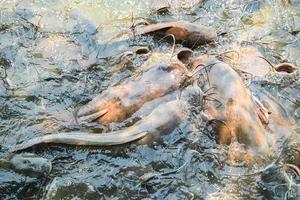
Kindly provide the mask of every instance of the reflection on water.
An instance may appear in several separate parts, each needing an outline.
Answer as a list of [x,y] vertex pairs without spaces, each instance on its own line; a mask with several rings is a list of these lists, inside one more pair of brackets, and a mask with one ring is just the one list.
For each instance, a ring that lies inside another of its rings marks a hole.
[[[283,198],[288,194],[292,197],[296,193],[291,181],[298,182],[300,177],[284,169],[287,163],[299,165],[299,127],[295,132],[290,144],[280,153],[280,159],[272,158],[267,162],[249,167],[237,162],[233,167],[227,159],[228,147],[216,144],[196,115],[169,134],[162,137],[162,141],[147,145],[130,144],[109,148],[86,148],[56,145],[37,147],[30,151],[52,162],[52,170],[50,174],[37,176],[14,170],[10,162],[11,155],[9,149],[17,143],[41,135],[62,131],[81,130],[91,132],[107,131],[107,127],[92,123],[83,125],[76,124],[73,118],[74,111],[82,104],[91,99],[109,86],[114,85],[133,74],[147,58],[146,54],[125,62],[124,58],[139,47],[148,46],[153,52],[158,51],[170,54],[172,47],[168,43],[156,42],[150,37],[139,38],[135,41],[118,42],[107,44],[103,42],[132,31],[131,26],[143,18],[151,22],[179,20],[195,21],[216,28],[220,36],[217,44],[197,48],[195,54],[206,52],[215,53],[224,52],[247,44],[257,47],[273,63],[290,62],[300,66],[300,17],[300,2],[296,0],[267,0],[263,1],[251,0],[244,1],[238,0],[205,1],[195,0],[176,1],[102,0],[1,0],[0,5],[0,158],[0,197],[7,199],[39,198],[52,199],[99,199],[140,199],[144,198],[163,199],[202,199],[226,199]],[[293,85],[287,84],[283,87],[276,77],[269,80],[267,90],[274,93],[290,110],[290,116],[299,121],[299,75]],[[162,8],[169,12],[154,12]],[[146,174],[152,178],[141,180]],[[276,160],[274,166],[267,165]]]

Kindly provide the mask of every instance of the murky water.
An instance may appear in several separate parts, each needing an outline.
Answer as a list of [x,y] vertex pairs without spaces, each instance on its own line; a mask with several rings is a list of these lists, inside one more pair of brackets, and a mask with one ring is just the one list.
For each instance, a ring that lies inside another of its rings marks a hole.
[[[194,54],[207,53],[220,53],[241,45],[250,44],[261,49],[265,57],[274,63],[290,62],[300,66],[300,2],[296,0],[272,0],[258,1],[254,0],[240,1],[188,0],[182,1],[94,0],[0,0],[0,157],[3,162],[11,157],[10,148],[18,143],[40,135],[62,131],[80,130],[92,132],[107,131],[107,127],[92,123],[78,126],[73,120],[73,113],[78,107],[94,97],[109,86],[114,85],[133,74],[148,56],[140,56],[129,62],[123,62],[122,52],[135,51],[137,46],[150,48],[153,52],[157,51],[170,53],[173,46],[167,43],[154,41],[150,36],[124,42],[112,42],[123,33],[132,31],[131,26],[143,18],[155,22],[180,20],[195,21],[217,29],[219,36],[218,43],[197,48]],[[249,167],[240,163],[233,165],[227,159],[228,147],[217,144],[195,117],[191,117],[173,132],[162,137],[162,141],[154,142],[149,145],[135,143],[107,148],[97,148],[56,145],[47,145],[35,147],[29,151],[52,162],[52,169],[50,173],[34,174],[0,163],[0,199],[202,199],[295,199],[300,197],[300,189],[293,183],[299,183],[299,176],[290,176],[285,169],[286,164],[300,165],[299,129],[297,124],[288,144],[273,158],[267,162]],[[300,119],[299,96],[299,81],[290,85],[281,86],[275,77],[266,87],[278,97],[285,96],[294,102],[289,106],[291,115],[296,123]],[[168,7],[168,12],[156,12],[159,8]],[[146,180],[145,175],[153,178]]]

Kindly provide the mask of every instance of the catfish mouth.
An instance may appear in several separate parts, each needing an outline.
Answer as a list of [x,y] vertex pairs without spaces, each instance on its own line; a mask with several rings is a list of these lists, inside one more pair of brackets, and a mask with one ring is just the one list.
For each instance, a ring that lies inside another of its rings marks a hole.
[[275,68],[276,71],[279,72],[290,73],[288,74],[295,72],[297,68],[292,64],[290,63],[280,63],[282,64],[278,64]]
[[183,63],[184,64],[189,64],[192,58],[193,52],[191,49],[187,48],[182,48],[178,50],[177,55],[177,59]]

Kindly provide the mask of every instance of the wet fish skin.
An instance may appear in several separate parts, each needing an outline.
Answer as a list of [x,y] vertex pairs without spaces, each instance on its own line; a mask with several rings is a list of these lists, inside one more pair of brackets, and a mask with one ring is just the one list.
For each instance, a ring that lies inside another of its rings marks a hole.
[[127,128],[124,130],[116,131],[108,133],[100,134],[81,132],[75,132],[52,134],[34,138],[30,140],[15,146],[12,150],[13,152],[23,150],[38,144],[47,143],[54,143],[75,145],[88,146],[109,146],[123,144],[135,141],[149,135],[153,134],[157,134],[168,131],[172,131],[177,126],[185,119],[187,110],[187,106],[185,101],[179,100],[174,100],[160,105],[155,109],[146,117],[141,120],[132,126]]
[[227,64],[218,60],[212,56],[205,56],[197,59],[198,64],[200,61],[205,65],[212,65],[208,73],[208,78],[210,83],[210,87],[213,88],[216,94],[216,98],[220,101],[222,105],[218,104],[218,106],[211,102],[207,103],[206,108],[208,112],[213,118],[224,122],[218,127],[219,142],[222,143],[228,144],[235,140],[242,144],[245,144],[247,148],[257,152],[264,153],[269,152],[269,146],[265,130],[257,114],[257,108],[249,90],[245,86],[240,76]]
[[169,22],[147,25],[149,26],[144,27],[137,31],[136,35],[143,35],[157,32],[161,31],[163,35],[163,37],[169,34],[174,36],[176,41],[174,42],[180,42],[180,43],[184,41],[184,45],[188,47],[194,48],[200,45],[216,41],[217,39],[217,34],[215,30],[213,28],[198,24],[185,21],[178,21],[174,22]]
[[88,122],[96,120],[101,124],[106,125],[113,122],[121,122],[128,118],[147,102],[175,91],[180,87],[183,81],[185,72],[177,66],[181,66],[180,61],[175,64],[157,64],[146,69],[140,74],[125,80],[119,85],[111,87],[104,91],[78,110],[76,116],[78,122]]

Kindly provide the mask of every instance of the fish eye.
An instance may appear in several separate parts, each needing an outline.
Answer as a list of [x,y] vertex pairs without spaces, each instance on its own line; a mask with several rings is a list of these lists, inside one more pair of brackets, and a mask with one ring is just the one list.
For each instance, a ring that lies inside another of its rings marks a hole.
[[172,71],[172,68],[168,65],[160,65],[159,68],[160,70],[168,72]]
[[30,161],[28,160],[23,160],[23,163],[26,164],[30,163]]
[[169,67],[166,65],[160,65],[159,68],[160,69],[164,71]]

